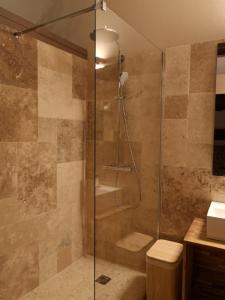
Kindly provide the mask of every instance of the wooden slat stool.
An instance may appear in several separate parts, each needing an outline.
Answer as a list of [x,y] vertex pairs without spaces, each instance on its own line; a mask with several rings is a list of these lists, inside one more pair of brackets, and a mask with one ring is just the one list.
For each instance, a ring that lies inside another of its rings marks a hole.
[[147,253],[147,300],[181,300],[182,275],[182,262],[183,246],[182,244],[165,240],[158,240],[151,248]]

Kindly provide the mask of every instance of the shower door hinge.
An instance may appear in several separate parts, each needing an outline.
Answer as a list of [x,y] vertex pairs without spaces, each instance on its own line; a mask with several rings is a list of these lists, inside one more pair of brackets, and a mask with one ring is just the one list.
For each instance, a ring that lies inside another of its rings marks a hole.
[[106,11],[107,9],[107,4],[105,0],[99,0],[96,5],[96,9],[100,8],[102,11]]

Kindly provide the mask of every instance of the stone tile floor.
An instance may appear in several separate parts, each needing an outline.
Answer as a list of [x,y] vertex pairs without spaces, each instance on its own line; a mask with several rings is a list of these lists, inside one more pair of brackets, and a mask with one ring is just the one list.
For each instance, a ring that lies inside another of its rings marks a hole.
[[[19,299],[21,300],[94,300],[94,261],[92,257],[82,257],[70,266],[47,281],[31,292]],[[145,299],[145,274],[140,272],[135,271],[123,266],[114,264],[106,261],[97,259],[96,262],[96,279],[99,275],[103,274],[111,278],[111,281],[106,285],[102,285],[96,282],[96,300],[141,300]]]

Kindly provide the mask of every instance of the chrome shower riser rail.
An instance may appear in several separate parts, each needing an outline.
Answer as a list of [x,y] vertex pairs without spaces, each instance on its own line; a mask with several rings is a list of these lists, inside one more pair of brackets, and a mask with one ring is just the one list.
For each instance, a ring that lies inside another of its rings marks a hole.
[[31,27],[21,31],[15,32],[12,34],[16,37],[19,37],[23,35],[34,31],[41,28],[52,24],[65,19],[70,18],[76,17],[96,10],[99,9],[106,11],[107,5],[106,7],[106,2],[103,0],[99,0],[98,3],[90,7],[74,12],[63,16],[50,21],[45,22]]

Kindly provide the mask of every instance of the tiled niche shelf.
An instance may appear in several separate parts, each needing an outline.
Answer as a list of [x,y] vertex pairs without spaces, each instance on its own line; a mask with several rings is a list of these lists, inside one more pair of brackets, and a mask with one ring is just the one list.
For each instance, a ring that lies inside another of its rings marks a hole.
[[96,186],[96,195],[97,197],[103,195],[110,193],[115,193],[113,192],[119,191],[122,189],[118,187],[109,186],[105,185],[98,185],[100,186]]

